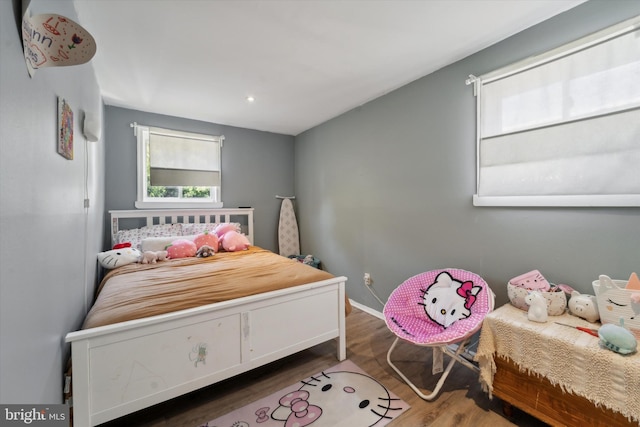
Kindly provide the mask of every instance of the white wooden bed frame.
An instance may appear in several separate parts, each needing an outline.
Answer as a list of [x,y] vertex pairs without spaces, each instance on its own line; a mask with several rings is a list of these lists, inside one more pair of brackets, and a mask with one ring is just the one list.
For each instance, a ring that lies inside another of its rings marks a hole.
[[[345,315],[345,276],[332,279],[156,316],[73,332],[66,335],[66,341],[72,345],[73,422],[76,427],[94,426],[229,378],[332,339],[337,340],[337,359],[346,359]],[[145,218],[148,224],[164,223],[168,217],[171,222],[199,222],[206,215],[206,222],[228,222],[234,216],[243,216],[248,224],[247,236],[253,243],[253,209],[244,209],[110,211],[113,237],[118,230],[120,218]]]

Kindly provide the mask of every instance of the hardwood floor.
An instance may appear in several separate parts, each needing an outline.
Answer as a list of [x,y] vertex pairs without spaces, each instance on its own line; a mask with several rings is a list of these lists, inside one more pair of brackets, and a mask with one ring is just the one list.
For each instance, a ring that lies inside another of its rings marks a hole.
[[[411,408],[390,423],[388,427],[449,427],[500,427],[507,426],[540,427],[547,425],[514,407],[512,416],[508,419],[502,414],[502,402],[496,398],[490,400],[480,387],[477,374],[459,364],[455,365],[437,398],[430,403],[420,399],[398,376],[387,364],[386,354],[395,337],[387,328],[384,321],[355,308],[347,318],[347,357],[409,404]],[[103,425],[105,427],[196,427],[206,422],[275,392],[298,381],[337,364],[335,343],[331,341],[239,376]],[[427,390],[432,390],[438,378],[431,377],[431,349],[423,348],[402,342],[393,353],[393,362],[419,386]]]

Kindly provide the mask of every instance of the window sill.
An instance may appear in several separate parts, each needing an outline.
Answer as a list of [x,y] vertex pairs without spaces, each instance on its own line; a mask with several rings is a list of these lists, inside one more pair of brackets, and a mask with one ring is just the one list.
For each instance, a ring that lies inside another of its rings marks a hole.
[[152,201],[136,201],[134,206],[138,209],[172,209],[174,208],[178,209],[183,208],[187,209],[196,208],[223,208],[223,202],[182,202]]
[[631,194],[629,195],[568,195],[546,196],[478,196],[476,193],[473,197],[473,205],[479,207],[581,207],[640,207],[640,195]]

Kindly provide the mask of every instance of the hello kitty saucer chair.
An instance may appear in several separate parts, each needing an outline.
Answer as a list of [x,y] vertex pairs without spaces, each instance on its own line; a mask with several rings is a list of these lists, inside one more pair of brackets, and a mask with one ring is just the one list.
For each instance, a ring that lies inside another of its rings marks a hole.
[[[474,334],[480,330],[485,316],[493,310],[495,295],[485,281],[478,275],[468,271],[450,268],[430,271],[409,278],[392,292],[383,310],[387,327],[395,334],[396,338],[387,353],[387,362],[414,391],[423,399],[430,401],[436,397],[455,363],[458,362],[476,372],[480,370],[470,360],[469,354],[465,352]],[[392,363],[391,355],[400,340],[404,340],[416,345],[433,348],[433,372],[437,373],[443,369],[437,367],[442,360],[442,352],[451,358],[432,392],[426,395],[403,374],[397,366]]]

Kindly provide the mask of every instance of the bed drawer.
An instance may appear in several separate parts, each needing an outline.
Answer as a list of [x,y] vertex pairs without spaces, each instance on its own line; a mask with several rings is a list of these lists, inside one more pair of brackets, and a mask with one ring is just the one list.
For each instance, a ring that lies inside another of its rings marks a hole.
[[90,398],[95,413],[115,407],[125,402],[131,402],[187,383],[216,375],[241,363],[241,314],[231,315],[127,340],[90,348],[91,377],[90,381],[93,385]]

